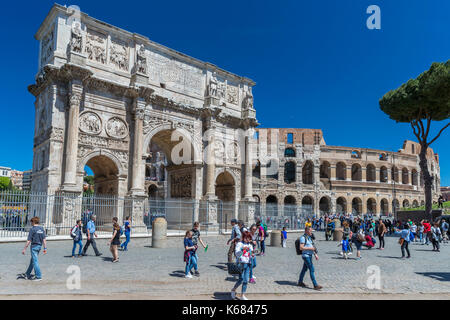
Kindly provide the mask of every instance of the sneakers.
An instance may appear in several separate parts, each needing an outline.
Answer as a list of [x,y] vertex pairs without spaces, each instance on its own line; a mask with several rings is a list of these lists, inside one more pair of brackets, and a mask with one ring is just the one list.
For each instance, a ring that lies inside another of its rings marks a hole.
[[115,259],[117,260],[113,260],[112,263],[116,263],[119,262],[119,259]]
[[102,253],[99,253],[95,255],[97,256],[97,257],[102,255]]
[[192,279],[193,278],[191,274],[187,274],[189,275],[185,275],[185,278]]
[[236,297],[236,293],[233,289],[231,292],[231,298],[234,300]]
[[242,294],[241,298],[239,299],[242,300],[248,300],[248,298],[244,295]]
[[200,273],[197,271],[196,272],[195,270],[194,275],[198,277],[200,276]]
[[35,277],[30,280],[36,282],[42,281],[42,278],[39,278]]

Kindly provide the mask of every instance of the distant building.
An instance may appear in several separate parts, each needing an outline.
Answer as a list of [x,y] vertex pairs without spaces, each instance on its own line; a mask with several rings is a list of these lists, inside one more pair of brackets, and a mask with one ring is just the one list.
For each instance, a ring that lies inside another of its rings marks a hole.
[[9,167],[4,167],[0,166],[0,177],[6,177],[10,178],[11,176],[11,168]]
[[32,170],[28,170],[23,172],[23,176],[22,189],[25,191],[29,191],[31,190]]
[[450,201],[450,186],[446,186],[448,187],[441,187],[440,190],[443,197],[445,201]]
[[23,172],[18,170],[11,170],[10,175],[10,176],[13,186],[17,188],[22,190],[23,182]]

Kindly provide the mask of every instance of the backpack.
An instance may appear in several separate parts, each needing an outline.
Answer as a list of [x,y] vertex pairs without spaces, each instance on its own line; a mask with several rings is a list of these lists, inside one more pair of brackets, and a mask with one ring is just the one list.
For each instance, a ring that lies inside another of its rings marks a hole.
[[268,232],[267,225],[264,223],[262,223],[263,228],[264,232],[264,237],[265,239],[268,235]]
[[300,248],[300,241],[301,237],[305,237],[305,243],[307,240],[305,235],[304,235],[300,237],[295,240],[295,247],[297,255],[302,255],[302,250]]
[[73,239],[77,238],[76,237],[76,235],[73,235],[73,232],[75,228],[78,228],[78,225],[75,225],[70,231],[70,237]]

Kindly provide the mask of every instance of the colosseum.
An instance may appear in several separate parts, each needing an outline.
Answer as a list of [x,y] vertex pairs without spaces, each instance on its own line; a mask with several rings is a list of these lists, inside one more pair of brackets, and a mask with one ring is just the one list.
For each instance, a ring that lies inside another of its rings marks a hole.
[[[412,141],[405,140],[402,148],[396,152],[365,148],[334,146],[326,145],[322,130],[318,129],[279,129],[256,129],[255,139],[256,151],[260,159],[262,151],[260,140],[267,141],[267,145],[272,145],[271,140],[277,141],[277,147],[265,165],[258,160],[253,167],[253,197],[260,205],[260,210],[270,215],[289,215],[290,211],[305,210],[317,214],[342,213],[387,215],[402,207],[416,207],[424,204],[423,179],[420,174],[419,159],[420,145]],[[433,200],[436,200],[439,194],[440,179],[438,154],[429,149],[428,154],[429,169],[434,178],[433,191]]]

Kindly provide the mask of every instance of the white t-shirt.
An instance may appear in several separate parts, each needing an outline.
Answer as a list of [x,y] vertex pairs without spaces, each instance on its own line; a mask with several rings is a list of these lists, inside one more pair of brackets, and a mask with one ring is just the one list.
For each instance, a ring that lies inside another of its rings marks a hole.
[[253,250],[253,245],[250,243],[237,242],[235,249],[235,253],[239,260],[239,262],[248,264],[250,261]]

